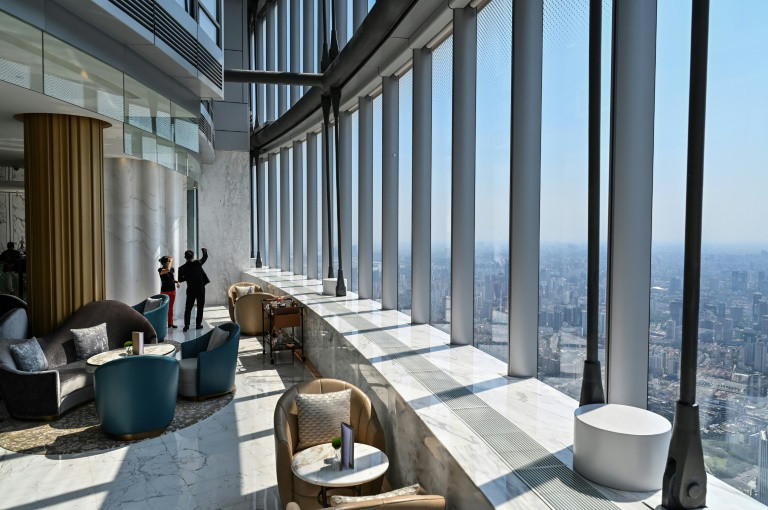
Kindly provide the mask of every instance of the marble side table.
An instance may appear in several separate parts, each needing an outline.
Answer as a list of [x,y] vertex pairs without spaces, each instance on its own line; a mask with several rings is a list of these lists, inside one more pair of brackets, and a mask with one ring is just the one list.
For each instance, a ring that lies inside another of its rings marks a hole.
[[339,470],[339,464],[335,457],[335,452],[329,442],[303,450],[295,455],[291,465],[293,473],[303,481],[320,486],[321,490],[318,498],[323,508],[328,506],[326,488],[356,487],[380,477],[387,471],[389,464],[388,458],[385,453],[372,446],[361,443],[355,443],[354,450],[354,468],[350,469]]
[[574,413],[574,433],[573,462],[574,470],[591,481],[616,489],[628,491],[651,491],[661,489],[671,435],[671,424],[666,418],[647,410],[629,406],[613,404],[591,404],[576,409]]

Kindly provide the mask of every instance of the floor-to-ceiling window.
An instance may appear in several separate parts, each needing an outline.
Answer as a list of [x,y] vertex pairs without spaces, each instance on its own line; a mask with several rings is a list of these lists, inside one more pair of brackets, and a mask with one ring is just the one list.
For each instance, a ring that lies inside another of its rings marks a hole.
[[350,265],[351,272],[349,277],[351,286],[350,290],[357,293],[359,280],[358,249],[359,241],[358,237],[359,197],[359,126],[359,114],[356,110],[351,116],[351,156],[352,154],[351,167],[352,172],[351,179],[351,195],[352,199],[351,204],[351,247],[352,251]]
[[[765,226],[768,209],[764,191],[768,188],[766,126],[768,107],[764,86],[768,81],[768,68],[763,63],[768,47],[768,3],[756,0],[712,0],[710,13],[700,294],[697,399],[700,406],[701,433],[707,471],[741,491],[768,504],[767,466],[761,460],[768,450],[764,433],[768,424],[768,401],[766,387],[768,371],[768,255],[768,230]],[[653,233],[648,408],[671,419],[679,390],[682,305],[688,103],[690,55],[691,2],[661,0],[658,5]]]
[[301,171],[302,177],[302,199],[304,204],[303,211],[302,225],[303,243],[302,242],[303,250],[301,274],[307,275],[308,257],[308,232],[310,227],[308,223],[308,192],[307,183],[308,163],[307,159],[308,155],[307,148],[307,141],[303,140],[301,143],[302,159],[303,166]]
[[327,231],[327,227],[324,226],[322,213],[323,205],[325,198],[322,193],[323,165],[323,133],[319,132],[316,137],[317,149],[317,161],[316,165],[317,169],[316,183],[317,205],[316,217],[317,219],[317,257],[318,279],[321,280],[326,277],[327,268],[323,267],[322,261],[323,259],[322,253],[324,248],[323,243],[323,231]]
[[411,248],[412,213],[412,122],[413,97],[413,72],[409,70],[399,78],[399,105],[398,192],[398,294],[397,309],[410,315],[411,305],[411,269],[412,265]]
[[288,189],[286,193],[288,202],[287,215],[282,221],[286,221],[288,225],[287,229],[288,233],[287,242],[288,240],[288,246],[283,249],[287,249],[289,253],[288,266],[284,269],[293,271],[295,269],[293,266],[293,251],[294,247],[293,242],[293,216],[294,212],[293,207],[293,188],[294,184],[293,179],[293,148],[290,148],[287,153],[288,155],[288,159],[286,163],[287,167],[288,181]]
[[381,278],[382,260],[382,96],[378,95],[373,100],[373,214],[372,227],[373,231],[372,252],[372,270],[373,274],[372,283],[373,299],[380,302],[382,298]]
[[474,336],[475,346],[504,361],[508,360],[509,324],[508,300],[510,160],[512,0],[493,0],[477,14],[477,112],[475,201]]
[[452,128],[452,76],[453,40],[451,36],[432,51],[432,129],[431,230],[431,289],[430,324],[450,334],[451,256],[450,252],[451,234],[451,175],[452,161],[451,150]]
[[576,0],[545,0],[542,82],[542,116],[539,285],[538,378],[574,398],[579,398],[586,347],[588,150],[589,3]]

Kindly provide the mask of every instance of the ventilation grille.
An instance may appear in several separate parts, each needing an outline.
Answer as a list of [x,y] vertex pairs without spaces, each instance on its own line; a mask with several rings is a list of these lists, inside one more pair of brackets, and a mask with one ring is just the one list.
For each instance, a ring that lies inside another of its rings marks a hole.
[[193,36],[178,22],[160,6],[156,6],[155,11],[155,34],[159,38],[185,59],[194,65],[197,60],[196,56],[197,42]]
[[159,5],[152,0],[109,0],[112,4],[116,6],[148,30],[152,32],[167,45],[196,68],[216,86],[221,89],[223,85],[223,65],[209,52],[175,19]]
[[154,32],[153,8],[154,2],[153,0],[110,0],[111,3],[122,10],[149,31]]
[[[515,475],[527,485],[553,510],[619,510],[618,506],[609,501],[594,487],[570,469],[535,440],[480,398],[469,388],[461,384],[430,361],[415,353],[405,344],[378,326],[359,316],[353,316],[346,319],[357,329],[371,332],[365,333],[367,340],[376,345],[447,406],[508,465]],[[343,314],[343,308],[338,303],[328,302],[327,310]]]
[[199,128],[201,132],[202,132],[212,145],[214,145],[214,132],[210,124],[205,117],[201,114],[199,118]]
[[198,70],[209,79],[217,86],[221,89],[223,82],[223,69],[221,64],[201,45],[197,42],[199,62],[198,63]]

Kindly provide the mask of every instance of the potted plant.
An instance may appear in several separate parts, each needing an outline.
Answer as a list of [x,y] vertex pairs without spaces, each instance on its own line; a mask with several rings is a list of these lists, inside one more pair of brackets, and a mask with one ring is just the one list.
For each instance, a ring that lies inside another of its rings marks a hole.
[[132,341],[128,341],[124,343],[125,351],[126,355],[128,356],[132,354],[132,350],[133,345]]
[[341,451],[342,441],[341,437],[336,437],[332,438],[331,445],[334,450],[336,462],[341,460]]

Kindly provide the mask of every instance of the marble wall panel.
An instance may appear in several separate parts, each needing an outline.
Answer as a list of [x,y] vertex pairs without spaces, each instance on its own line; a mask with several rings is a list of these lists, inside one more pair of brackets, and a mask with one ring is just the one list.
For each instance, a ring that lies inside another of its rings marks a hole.
[[25,215],[25,194],[21,193],[12,193],[10,196],[10,228],[11,238],[16,244],[17,250],[20,246],[20,244],[23,240],[26,248]]
[[5,249],[6,244],[10,239],[11,232],[10,227],[9,209],[10,193],[4,192],[0,192],[0,243],[3,249]]
[[230,285],[240,281],[241,271],[248,269],[250,257],[250,183],[249,156],[248,152],[217,150],[214,162],[208,165],[203,165],[202,178],[198,188],[199,232],[200,247],[206,247],[209,251],[209,259],[204,268],[211,282],[207,287],[206,296],[206,304],[221,305],[226,304],[226,292]]
[[[176,268],[183,259],[183,253],[186,249],[186,177],[151,162],[126,158],[106,158],[105,163],[105,206],[107,281],[107,297],[131,304],[137,303],[149,296],[159,292],[158,259],[163,255],[174,256]],[[179,318],[183,315],[184,287],[177,291],[177,302],[174,315]]]

